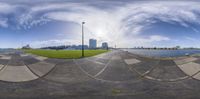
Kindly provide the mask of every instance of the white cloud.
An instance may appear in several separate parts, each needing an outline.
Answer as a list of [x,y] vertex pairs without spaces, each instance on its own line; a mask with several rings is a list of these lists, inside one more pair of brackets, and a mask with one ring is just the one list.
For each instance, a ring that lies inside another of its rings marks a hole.
[[185,39],[193,42],[196,43],[198,42],[199,44],[199,40],[191,37],[185,37]]
[[166,41],[170,40],[170,38],[162,36],[156,35],[152,35],[151,37],[150,35],[150,40],[149,38],[150,42],[157,41]]
[[15,6],[10,5],[5,3],[0,3],[0,13],[6,14],[10,13],[14,11]]
[[19,20],[17,20],[19,25],[18,24],[18,29],[22,29],[20,28],[25,29],[30,29],[31,27],[40,25],[45,24],[50,21],[49,19],[45,18],[42,16],[38,18],[34,16],[30,13],[25,13],[27,14],[21,14],[23,15],[19,16]]
[[[114,42],[118,41],[122,42],[126,42],[126,44],[119,44],[119,46],[126,46],[131,45],[127,39],[126,40],[128,34],[128,39],[132,39],[131,43],[132,42],[136,42],[136,39],[137,41],[146,43],[154,41],[168,40],[170,38],[157,35],[159,36],[150,36],[149,39],[151,40],[146,41],[145,38],[138,38],[140,34],[140,33],[143,29],[148,27],[150,24],[155,23],[154,19],[160,20],[166,22],[174,24],[174,23],[178,23],[183,26],[186,27],[191,27],[186,22],[199,23],[198,18],[198,17],[194,12],[194,10],[196,10],[200,8],[199,6],[193,7],[195,6],[191,7],[190,5],[197,5],[197,3],[195,2],[182,2],[180,3],[176,2],[172,3],[164,2],[158,2],[154,3],[148,2],[150,3],[144,3],[128,4],[124,6],[113,9],[112,10],[114,11],[107,10],[103,10],[88,6],[82,5],[84,6],[78,5],[80,6],[70,6],[62,4],[59,8],[64,9],[61,7],[65,7],[73,10],[73,12],[57,11],[53,11],[45,14],[45,17],[56,20],[67,21],[75,22],[80,24],[82,21],[86,21],[86,27],[98,37],[106,41],[108,41],[114,45]],[[42,10],[54,7],[58,9],[58,4],[55,5],[49,5],[49,7],[42,8],[40,9]],[[41,8],[36,9],[38,10]]]
[[[53,39],[55,40],[50,40],[36,41],[35,41],[28,43],[32,45],[30,46],[34,48],[44,47],[51,46],[66,45],[69,45],[78,44],[76,45],[80,44],[79,41],[75,40],[71,40],[59,39]],[[76,42],[72,44],[71,42]]]
[[[82,20],[86,22],[85,26],[88,33],[93,33],[93,35],[87,36],[86,35],[86,39],[91,38],[96,38],[101,41],[108,41],[111,46],[116,44],[121,47],[132,46],[141,44],[142,45],[148,45],[152,42],[166,41],[171,39],[169,37],[165,37],[161,35],[150,35],[149,37],[145,37],[141,36],[141,32],[152,24],[159,20],[165,22],[173,24],[178,23],[182,26],[187,28],[191,27],[194,31],[199,32],[195,28],[190,26],[188,23],[195,23],[200,24],[199,16],[198,13],[200,13],[200,2],[192,2],[187,1],[183,2],[179,1],[169,2],[153,1],[151,2],[139,2],[129,3],[119,6],[114,7],[110,9],[102,9],[92,6],[87,3],[81,3],[83,4],[75,3],[51,3],[41,4],[30,6],[29,11],[20,15],[19,19],[19,23],[20,27],[29,28],[33,26],[47,21],[52,20],[66,21],[76,23],[81,25]],[[2,7],[7,9],[7,11],[12,11],[10,5],[6,4],[0,4],[0,9],[2,5]],[[77,38],[74,39],[77,41]],[[111,3],[113,2],[108,2]],[[0,24],[1,26],[1,21]]]
[[7,20],[9,19],[0,19],[0,26],[5,28],[9,26],[8,25]]

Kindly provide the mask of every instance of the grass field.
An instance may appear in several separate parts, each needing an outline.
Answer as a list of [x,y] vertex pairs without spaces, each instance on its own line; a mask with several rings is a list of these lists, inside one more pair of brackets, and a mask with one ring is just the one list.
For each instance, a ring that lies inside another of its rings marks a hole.
[[[46,57],[51,58],[66,58],[70,59],[77,58],[81,58],[82,54],[82,51],[80,50],[43,50],[35,49],[32,49],[28,50],[23,50],[27,53],[29,53],[37,55]],[[107,52],[109,50],[85,50],[85,57],[88,57],[96,55]]]

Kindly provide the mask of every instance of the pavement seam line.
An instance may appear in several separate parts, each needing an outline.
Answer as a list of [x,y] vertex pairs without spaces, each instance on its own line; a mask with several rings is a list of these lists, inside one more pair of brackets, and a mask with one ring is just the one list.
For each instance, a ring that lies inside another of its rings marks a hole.
[[92,62],[102,65],[106,65],[104,63],[100,62],[99,62],[95,60],[94,61],[87,58],[84,58],[88,61]]
[[31,72],[32,73],[39,78],[41,77],[37,74],[31,69],[30,68],[29,66],[24,63],[24,60],[23,63]]
[[105,71],[105,70],[108,66],[109,63],[110,65],[111,60],[110,58],[108,62],[104,67],[104,68],[95,75],[93,76],[95,77],[99,76],[101,73]]
[[80,70],[88,76],[96,80],[104,82],[113,83],[132,83],[139,82],[139,80],[138,80],[134,81],[136,80],[132,81],[114,81],[101,79],[98,78],[93,76],[81,68],[81,66],[77,63],[75,59],[73,59],[74,63],[77,65]]
[[180,78],[172,79],[166,79],[168,80],[159,79],[149,76],[144,76],[144,78],[157,81],[162,82],[175,82],[184,80],[189,78],[191,76],[178,77]]
[[[147,75],[150,73],[156,68],[160,65],[156,66],[155,66],[150,69],[148,73],[146,73],[146,72],[142,74],[140,73],[138,73],[142,75],[141,76],[147,79],[154,80],[161,82],[174,82],[187,79],[191,76],[188,75],[183,77],[181,77],[174,79],[170,79],[166,80],[158,79]],[[135,70],[133,67],[134,71],[136,71],[138,70]],[[180,69],[177,65],[176,66]],[[160,60],[159,59],[159,61],[160,61]],[[159,62],[158,61],[158,63],[159,63]],[[182,72],[183,72],[183,71],[182,70]],[[199,70],[199,72],[200,72],[200,71]],[[195,73],[195,75],[196,75],[196,74]]]
[[[38,77],[37,79],[40,78],[42,78],[48,75],[59,63],[57,64],[55,64],[53,68],[51,68],[48,72],[41,76],[40,76],[32,70],[29,66],[25,64],[25,65],[32,73]],[[41,62],[43,62],[42,60]],[[45,62],[45,61],[44,60],[44,62]]]
[[[195,79],[197,78],[192,77],[198,74],[199,72],[200,74],[200,70],[195,73],[191,75],[186,74],[179,66],[180,65],[176,65],[184,74],[194,79]],[[193,62],[189,62],[187,63],[191,63]],[[183,65],[183,64],[182,63],[182,65]],[[197,79],[197,80],[198,80],[199,79]]]
[[10,62],[10,59],[0,70],[0,72],[5,68],[7,67]]

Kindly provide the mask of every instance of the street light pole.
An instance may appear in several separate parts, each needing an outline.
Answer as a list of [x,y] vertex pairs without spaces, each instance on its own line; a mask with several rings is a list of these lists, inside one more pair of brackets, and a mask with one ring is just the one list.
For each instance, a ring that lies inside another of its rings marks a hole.
[[84,26],[85,22],[82,22],[82,57],[84,57],[84,29],[83,24]]

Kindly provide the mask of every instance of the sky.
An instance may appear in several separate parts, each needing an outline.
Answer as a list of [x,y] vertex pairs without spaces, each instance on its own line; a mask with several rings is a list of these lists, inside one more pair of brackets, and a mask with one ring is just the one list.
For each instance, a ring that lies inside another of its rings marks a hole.
[[108,42],[109,46],[114,47],[115,45],[118,47],[127,47],[127,48],[144,46],[145,47],[172,47],[176,46],[187,47],[200,47],[200,1],[196,0],[192,1],[180,1],[178,0],[174,1],[144,0],[140,1],[128,0],[31,0],[0,0],[0,48],[19,48],[29,43],[31,47],[36,48],[50,46],[81,44],[81,23],[84,22],[85,43],[88,44],[89,39],[92,38],[97,39],[99,47],[102,42]]

